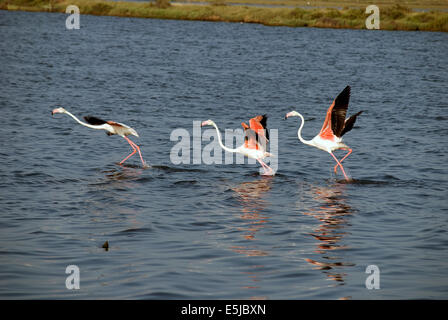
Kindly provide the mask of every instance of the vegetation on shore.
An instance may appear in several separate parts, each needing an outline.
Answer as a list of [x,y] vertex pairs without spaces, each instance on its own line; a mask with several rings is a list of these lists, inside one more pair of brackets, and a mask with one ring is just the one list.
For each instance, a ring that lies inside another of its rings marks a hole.
[[[65,12],[67,6],[72,5],[78,6],[81,14],[103,15],[146,18],[234,22],[255,23],[272,26],[310,27],[366,29],[365,22],[369,14],[365,14],[365,8],[346,7],[342,9],[330,8],[290,8],[225,5],[225,2],[221,0],[213,5],[185,5],[179,6],[171,5],[165,0],[159,0],[153,3],[147,2],[119,2],[95,0],[0,0],[0,9],[7,10],[40,11]],[[441,31],[448,32],[448,11],[439,11],[417,12],[398,4],[391,6],[380,7],[380,30],[408,30]]]
[[228,4],[238,4],[242,5],[246,4],[264,6],[283,6],[309,8],[311,7],[322,8],[365,8],[369,5],[374,4],[380,7],[388,7],[396,5],[400,5],[408,7],[412,9],[439,10],[448,10],[448,0],[366,0],[176,0],[178,1],[189,2],[191,3],[209,1],[207,2],[222,1]]

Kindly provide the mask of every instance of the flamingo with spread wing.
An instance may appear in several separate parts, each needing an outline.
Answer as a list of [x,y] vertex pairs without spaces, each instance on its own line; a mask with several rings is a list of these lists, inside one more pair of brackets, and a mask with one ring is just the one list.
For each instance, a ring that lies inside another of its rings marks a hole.
[[[351,87],[347,86],[336,98],[328,109],[324,123],[320,132],[311,140],[306,140],[302,138],[301,133],[305,121],[303,116],[296,111],[292,111],[286,114],[285,119],[292,116],[299,116],[302,121],[298,131],[298,138],[303,143],[317,148],[330,153],[337,163],[334,168],[335,174],[337,171],[337,167],[339,166],[346,180],[350,181],[341,163],[352,153],[352,149],[342,142],[342,136],[353,128],[357,118],[363,111],[361,111],[347,118],[346,117],[350,96]],[[339,161],[332,152],[339,149],[347,150],[349,152]]]

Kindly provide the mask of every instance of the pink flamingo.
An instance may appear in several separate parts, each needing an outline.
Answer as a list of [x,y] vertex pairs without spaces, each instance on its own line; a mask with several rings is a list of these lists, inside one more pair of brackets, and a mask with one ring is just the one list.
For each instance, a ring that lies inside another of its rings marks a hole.
[[81,125],[94,129],[105,130],[107,135],[118,135],[122,137],[129,143],[133,150],[134,151],[130,154],[119,163],[121,166],[124,162],[138,151],[143,167],[147,167],[146,163],[143,159],[141,154],[140,147],[132,141],[126,136],[133,135],[139,137],[136,131],[132,128],[124,124],[111,121],[105,121],[96,117],[86,116],[84,118],[87,123],[82,122],[76,117],[72,114],[63,108],[57,108],[52,111],[52,116],[56,113],[64,113],[70,116]]
[[[342,136],[351,130],[357,118],[363,111],[361,111],[353,115],[346,119],[346,115],[348,107],[350,95],[350,86],[347,86],[336,98],[328,109],[323,126],[318,135],[317,135],[311,140],[306,140],[302,138],[301,133],[305,121],[303,116],[294,110],[286,114],[285,119],[292,116],[299,116],[302,121],[298,131],[298,138],[303,143],[317,148],[330,153],[337,163],[334,168],[334,172],[337,173],[337,167],[340,167],[346,180],[349,181],[347,176],[341,163],[352,153],[352,149],[342,142]],[[339,149],[348,150],[348,153],[339,161],[332,152]]]
[[209,125],[214,127],[216,129],[218,136],[218,142],[225,151],[242,154],[247,157],[255,159],[260,163],[264,170],[263,175],[274,175],[272,168],[265,164],[262,159],[274,156],[265,150],[267,143],[269,140],[269,135],[266,128],[267,116],[265,115],[260,115],[253,118],[249,121],[250,126],[243,122],[242,125],[246,134],[244,144],[235,149],[229,148],[223,145],[220,132],[216,124],[211,120],[209,120],[202,122],[201,126],[205,126]]

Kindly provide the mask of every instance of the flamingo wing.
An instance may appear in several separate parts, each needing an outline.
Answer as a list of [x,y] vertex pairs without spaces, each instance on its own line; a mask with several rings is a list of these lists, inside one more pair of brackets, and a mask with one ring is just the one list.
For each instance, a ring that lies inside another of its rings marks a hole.
[[346,133],[350,131],[353,128],[354,124],[356,121],[357,116],[358,116],[364,111],[361,111],[353,115],[345,121],[344,128],[341,133],[341,137]]
[[257,135],[257,141],[259,141],[258,138],[259,136],[263,137],[266,141],[269,141],[269,133],[267,129],[267,116],[265,115],[259,115],[249,120],[250,127],[253,131],[254,130]]
[[241,124],[244,130],[251,128],[246,124],[247,123],[242,122]]
[[[245,135],[244,140],[244,146],[245,148],[249,148],[249,137],[248,130],[250,130],[250,128],[246,123],[242,122],[241,124],[244,130]],[[251,146],[253,145],[253,141],[251,140],[250,144]]]
[[325,139],[331,139],[335,137],[341,137],[345,126],[346,115],[348,107],[350,95],[350,86],[347,86],[336,98],[331,105],[327,111],[326,117],[324,123],[320,132],[320,136]]
[[257,141],[257,133],[253,130],[249,128],[247,128],[246,130],[245,128],[244,147],[250,149],[259,150],[260,148],[260,146]]
[[120,127],[130,129],[130,127],[122,123],[120,123],[112,121],[107,121],[108,124],[112,126]]

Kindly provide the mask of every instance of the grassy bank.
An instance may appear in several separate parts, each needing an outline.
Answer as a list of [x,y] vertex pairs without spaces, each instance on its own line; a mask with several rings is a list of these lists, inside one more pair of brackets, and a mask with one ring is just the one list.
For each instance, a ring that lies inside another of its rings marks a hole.
[[[312,9],[296,8],[273,8],[246,6],[235,6],[223,5],[221,0],[219,5],[206,5],[158,6],[152,3],[142,2],[123,2],[79,0],[0,0],[0,9],[9,10],[42,11],[65,12],[67,5],[78,5],[81,14],[103,15],[148,18],[191,20],[257,23],[272,26],[311,27],[365,29],[365,21],[368,16],[365,12],[365,8],[345,8],[341,9],[329,8],[316,8]],[[405,6],[396,5],[380,7],[381,30],[401,30],[448,31],[448,12],[435,11],[425,12],[415,12]]]
[[[439,10],[448,10],[448,0],[367,0],[225,0],[226,3],[231,4],[244,4],[268,6],[281,6],[300,7],[304,8],[308,7],[325,8],[365,8],[369,5],[374,4],[380,7],[385,7],[397,5],[397,4],[408,7],[412,9]],[[203,2],[207,0],[178,0],[185,2]],[[208,0],[211,1],[221,1],[219,0]]]

